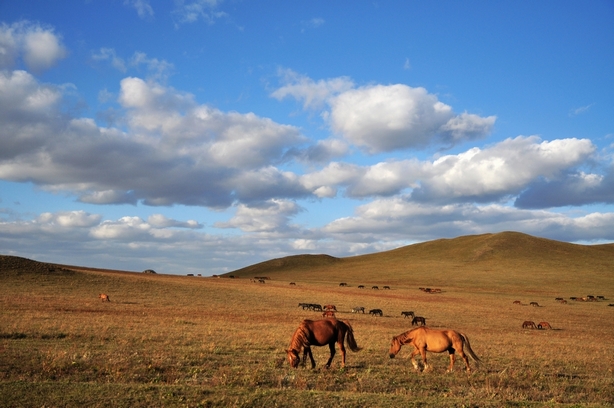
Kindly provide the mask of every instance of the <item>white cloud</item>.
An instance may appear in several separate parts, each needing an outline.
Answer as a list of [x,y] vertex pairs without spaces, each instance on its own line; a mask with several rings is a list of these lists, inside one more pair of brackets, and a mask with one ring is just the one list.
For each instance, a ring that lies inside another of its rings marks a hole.
[[60,36],[55,34],[53,30],[27,21],[23,21],[8,25],[4,22],[0,27],[0,68],[13,68],[17,63],[20,56],[31,71],[39,73],[53,66],[60,60],[66,57],[67,51],[61,40]]
[[95,61],[110,61],[111,65],[120,72],[125,73],[127,69],[126,63],[124,59],[118,56],[115,50],[111,48],[107,48],[103,47],[98,52],[92,53],[92,59]]
[[419,149],[438,142],[450,146],[461,142],[483,138],[491,132],[496,120],[496,116],[482,117],[470,113],[454,114],[451,107],[439,101],[437,97],[421,87],[413,88],[403,84],[387,85],[370,85],[356,88],[351,80],[345,77],[316,81],[289,70],[282,70],[279,74],[284,85],[270,95],[280,100],[290,96],[302,102],[304,109],[322,109],[325,105],[330,108],[321,114],[328,122],[333,131],[355,145],[363,148],[370,153],[378,153],[410,148]]
[[596,149],[589,139],[563,139],[551,141],[540,141],[538,137],[519,137],[508,139],[485,149],[473,148],[462,154],[444,156],[438,159],[425,169],[426,176],[421,182],[421,187],[414,191],[413,197],[422,200],[462,198],[481,201],[518,193],[536,178],[549,178],[557,176],[563,171],[584,162]]
[[292,97],[303,102],[304,109],[319,109],[334,96],[340,93],[348,91],[354,87],[354,83],[347,77],[342,77],[324,80],[315,81],[307,77],[288,69],[282,69],[278,73],[284,85],[272,93],[271,96],[279,100],[281,100],[287,97]]
[[289,224],[289,218],[303,209],[295,203],[285,200],[278,200],[274,199],[266,202],[258,206],[249,206],[241,204],[237,207],[235,216],[230,221],[217,223],[215,226],[219,228],[238,228],[245,232],[282,234],[294,229]]
[[135,8],[140,18],[145,19],[150,18],[154,16],[154,12],[148,0],[124,0],[124,4]]
[[152,226],[156,228],[178,228],[199,229],[203,227],[201,224],[194,220],[189,220],[184,222],[168,218],[162,214],[154,214],[149,216],[147,222]]
[[69,212],[48,213],[44,213],[39,216],[37,221],[42,224],[52,224],[66,228],[87,228],[98,224],[101,220],[101,216],[97,214],[90,214],[83,211],[67,211]]
[[176,17],[179,23],[194,23],[201,20],[209,24],[213,24],[217,18],[218,19],[227,16],[227,13],[217,10],[217,8],[222,2],[222,0],[175,0],[176,7],[173,13]]

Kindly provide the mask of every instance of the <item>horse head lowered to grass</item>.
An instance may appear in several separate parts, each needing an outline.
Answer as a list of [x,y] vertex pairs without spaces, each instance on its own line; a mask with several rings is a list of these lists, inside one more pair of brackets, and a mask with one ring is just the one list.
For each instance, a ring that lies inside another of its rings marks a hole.
[[357,352],[361,350],[357,345],[353,333],[353,329],[349,323],[332,318],[316,321],[308,320],[304,320],[296,330],[292,338],[287,354],[288,361],[293,368],[297,368],[300,362],[299,354],[303,348],[303,366],[306,362],[306,356],[310,357],[312,368],[316,366],[311,350],[311,346],[323,346],[328,345],[330,349],[330,357],[325,365],[329,368],[335,354],[335,342],[339,345],[342,358],[341,367],[345,367],[345,351],[344,342],[347,336],[347,341],[348,345],[353,352]]
[[465,362],[467,371],[471,371],[468,360],[464,350],[465,346],[469,355],[475,361],[479,364],[480,360],[475,354],[471,348],[468,337],[464,334],[453,330],[438,330],[425,327],[420,327],[401,334],[397,336],[393,337],[389,354],[390,358],[394,358],[404,344],[411,344],[414,348],[410,357],[414,367],[417,371],[419,367],[415,359],[416,354],[421,354],[425,371],[429,367],[427,362],[426,351],[438,353],[448,351],[450,356],[450,364],[448,372],[452,372],[455,359],[455,353],[458,352]]

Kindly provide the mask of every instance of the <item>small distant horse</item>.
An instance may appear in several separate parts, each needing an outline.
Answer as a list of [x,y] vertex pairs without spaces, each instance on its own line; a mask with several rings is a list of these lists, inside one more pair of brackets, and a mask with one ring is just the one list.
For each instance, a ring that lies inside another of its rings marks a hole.
[[366,287],[363,285],[358,285],[359,290],[360,289],[364,289]]
[[403,311],[402,310],[401,315],[403,315],[405,319],[406,318],[411,317],[412,319],[416,316],[415,315],[413,311]]
[[377,286],[372,286],[372,289],[379,289],[379,287]]
[[567,304],[567,300],[563,299],[562,299],[558,301],[560,302],[559,303],[563,304]]
[[464,361],[468,372],[472,371],[469,365],[468,358],[464,350],[466,345],[467,354],[477,363],[481,362],[471,347],[468,337],[463,333],[453,330],[438,330],[425,327],[419,327],[393,337],[389,353],[390,358],[394,358],[404,344],[411,344],[414,348],[410,356],[414,368],[418,371],[419,367],[415,359],[416,354],[421,355],[425,370],[429,368],[426,356],[426,351],[438,353],[447,351],[450,356],[450,365],[447,371],[452,372],[455,359],[455,351],[459,354]]
[[342,282],[338,285],[341,287],[349,286],[348,285],[348,284],[344,282]]
[[537,328],[534,322],[532,321],[524,321],[522,325],[522,328],[530,328],[535,329]]
[[417,325],[425,326],[426,324],[425,318],[420,316],[414,316],[414,318],[412,320],[412,326]]
[[520,306],[521,302],[520,300],[516,300],[512,303],[515,304],[519,304]]
[[391,289],[390,286],[383,286],[383,290],[384,289],[390,290]]
[[323,317],[335,317],[335,312],[332,310],[325,310],[322,314]]
[[537,307],[539,307],[539,304],[536,302],[530,302],[530,306]]
[[552,329],[551,325],[547,322],[539,322],[537,326],[538,329]]
[[294,282],[290,282],[289,285],[294,286],[296,286],[296,283]]
[[362,349],[358,346],[354,337],[352,326],[347,322],[340,321],[335,319],[324,319],[319,321],[304,320],[296,330],[291,340],[289,348],[286,352],[289,363],[293,368],[297,368],[300,362],[299,354],[303,348],[303,365],[305,365],[307,356],[311,357],[310,358],[312,369],[315,368],[316,364],[311,351],[311,346],[321,346],[328,345],[330,349],[330,357],[325,366],[329,368],[335,354],[335,342],[339,345],[342,358],[341,367],[345,367],[345,350],[344,343],[346,339],[349,347],[353,352],[357,352]]
[[377,316],[379,315],[381,318],[383,315],[383,311],[380,309],[371,309],[369,312],[370,315]]
[[108,295],[103,293],[104,294],[99,294],[99,297],[103,303],[105,301],[110,302],[110,299]]
[[365,311],[365,308],[363,307],[355,307],[353,308],[352,309],[352,313],[357,313],[362,312],[364,315]]
[[337,311],[337,309],[335,305],[330,304],[328,305],[323,306],[324,310],[333,310]]

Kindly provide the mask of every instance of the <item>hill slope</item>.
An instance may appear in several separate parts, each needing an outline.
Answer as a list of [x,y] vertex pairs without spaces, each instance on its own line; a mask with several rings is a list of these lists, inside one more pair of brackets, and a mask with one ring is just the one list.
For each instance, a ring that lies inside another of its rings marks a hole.
[[452,239],[441,239],[403,247],[389,251],[346,258],[335,258],[324,255],[302,255],[275,259],[246,267],[226,274],[238,277],[269,276],[273,279],[287,280],[351,282],[355,284],[402,284],[423,286],[505,287],[521,287],[534,286],[540,290],[550,288],[555,289],[561,283],[577,285],[579,292],[596,287],[614,291],[614,244],[587,246],[556,241],[514,232],[459,237]]

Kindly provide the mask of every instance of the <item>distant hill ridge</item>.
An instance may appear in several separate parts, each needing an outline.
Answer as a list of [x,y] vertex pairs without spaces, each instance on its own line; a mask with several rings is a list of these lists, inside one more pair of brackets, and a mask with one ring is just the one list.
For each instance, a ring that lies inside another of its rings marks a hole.
[[500,284],[533,284],[537,286],[549,285],[558,279],[583,283],[587,280],[612,286],[614,282],[614,244],[582,245],[541,238],[517,232],[503,232],[499,233],[465,236],[449,239],[440,239],[411,245],[383,252],[344,258],[337,258],[326,255],[299,255],[269,260],[227,273],[221,276],[233,275],[239,277],[269,276],[273,279],[288,280],[336,280],[363,283],[381,282],[391,283],[422,282],[437,285],[475,283],[486,285],[490,282]]

